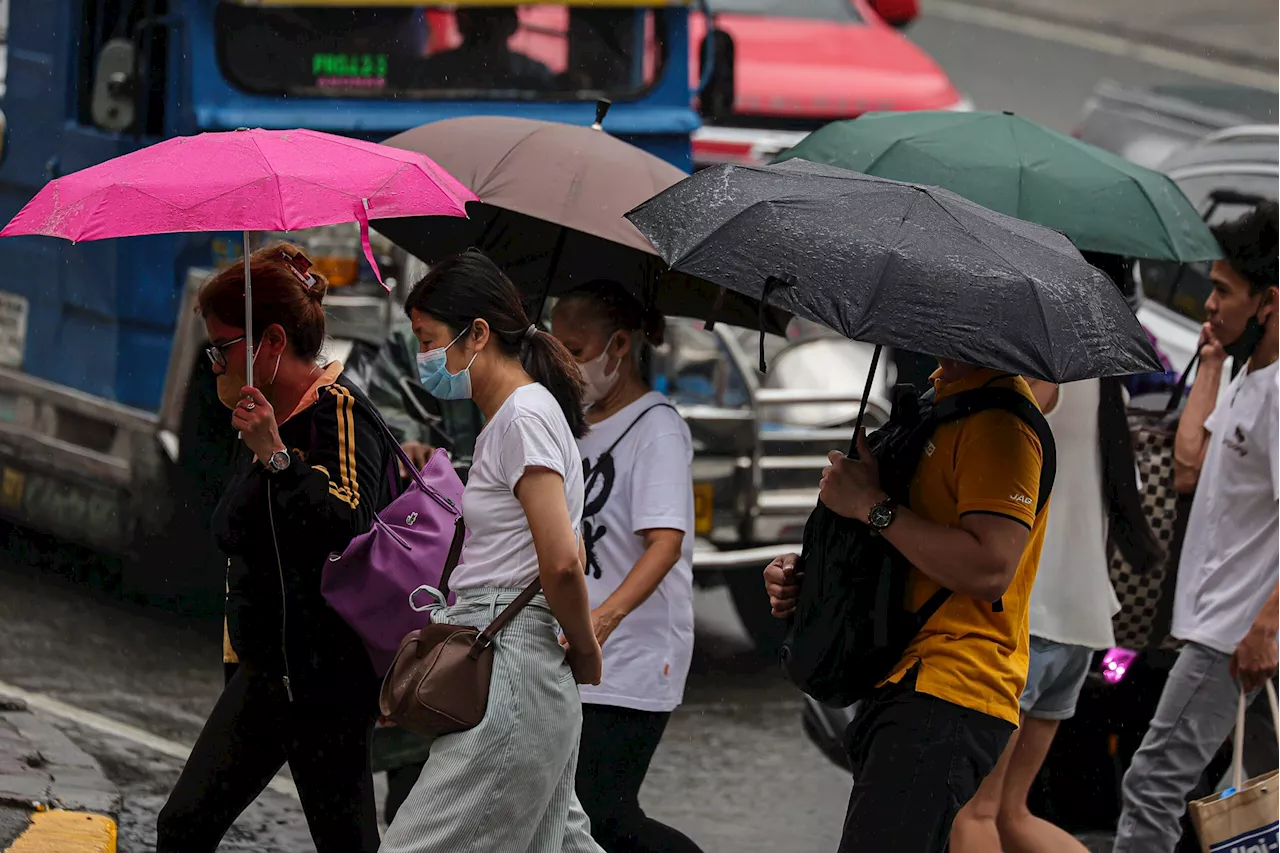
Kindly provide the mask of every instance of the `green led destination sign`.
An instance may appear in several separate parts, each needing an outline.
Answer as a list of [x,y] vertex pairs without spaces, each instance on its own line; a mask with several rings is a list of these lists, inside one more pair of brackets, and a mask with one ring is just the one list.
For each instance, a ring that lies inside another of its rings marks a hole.
[[388,56],[383,54],[315,53],[312,58],[312,74],[320,81],[325,81],[331,85],[354,84],[358,85],[362,82],[385,81],[388,71]]

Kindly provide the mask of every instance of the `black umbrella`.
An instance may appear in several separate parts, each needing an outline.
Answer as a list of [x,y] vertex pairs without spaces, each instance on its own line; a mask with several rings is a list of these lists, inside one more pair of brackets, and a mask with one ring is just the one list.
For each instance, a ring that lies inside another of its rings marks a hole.
[[988,210],[947,191],[884,179],[797,159],[773,166],[723,166],[704,170],[673,186],[626,214],[675,272],[705,280],[830,327],[854,340],[901,348],[1056,382],[1160,370],[1159,360],[1117,286],[1086,262],[1063,234]]

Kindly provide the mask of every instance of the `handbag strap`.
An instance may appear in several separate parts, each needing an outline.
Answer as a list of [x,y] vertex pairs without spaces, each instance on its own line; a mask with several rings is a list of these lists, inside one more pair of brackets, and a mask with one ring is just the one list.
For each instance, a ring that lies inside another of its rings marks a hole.
[[1198,345],[1196,350],[1190,361],[1180,377],[1177,385],[1171,394],[1165,409],[1165,413],[1170,413],[1176,410],[1181,402],[1191,375],[1200,358],[1200,348]]
[[597,465],[592,469],[584,486],[585,493],[589,494],[596,480],[600,474],[601,468],[599,460],[611,455],[622,441],[644,416],[658,408],[667,408],[678,413],[678,409],[668,403],[663,402],[654,404],[641,411],[613,442],[597,458]]
[[451,576],[459,561],[465,538],[466,531],[464,518],[460,515],[455,520],[455,534],[442,571],[440,589],[443,597],[447,599],[449,592],[449,583]]
[[489,648],[493,643],[496,636],[541,590],[541,579],[536,579],[527,587],[509,604],[504,608],[486,628],[479,633],[470,650],[468,656],[474,660],[485,649]]
[[[1248,702],[1248,697],[1242,686],[1239,699],[1233,746],[1232,783],[1237,793],[1244,786],[1244,775],[1243,757],[1244,747],[1244,732]],[[1276,689],[1271,678],[1266,678],[1264,685],[1273,718],[1273,723],[1278,734],[1280,734],[1280,707],[1278,707]]]
[[[392,449],[393,453],[388,460],[387,476],[393,499],[400,495],[399,477],[394,464],[397,457],[411,476],[424,491],[430,491],[421,473],[405,451],[377,408],[371,402],[367,406],[358,398],[353,395],[353,405],[359,405],[371,416],[380,429]],[[310,431],[312,447],[316,444],[317,433],[314,418],[312,418]]]

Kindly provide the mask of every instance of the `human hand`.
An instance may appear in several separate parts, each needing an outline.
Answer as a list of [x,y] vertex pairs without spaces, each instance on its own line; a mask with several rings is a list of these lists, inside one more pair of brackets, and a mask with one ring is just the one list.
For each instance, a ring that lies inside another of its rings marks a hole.
[[857,439],[858,459],[851,459],[837,450],[828,454],[829,466],[824,469],[820,486],[820,497],[824,505],[841,516],[866,521],[872,507],[885,498],[880,486],[877,463],[869,448],[864,430],[860,430]]
[[273,408],[259,390],[251,386],[245,386],[241,391],[241,400],[233,411],[232,426],[239,431],[242,440],[262,463],[266,463],[274,452],[286,449],[280,438]]
[[592,629],[598,644],[602,647],[608,638],[622,621],[625,615],[607,606],[607,602],[592,611],[591,616]]
[[772,615],[778,618],[786,618],[794,612],[800,589],[800,585],[803,575],[796,572],[798,554],[788,553],[774,559],[765,569],[763,573],[766,592],[769,596]]
[[1262,686],[1267,679],[1276,676],[1278,667],[1277,632],[1259,620],[1254,623],[1233,654],[1230,663],[1230,673],[1233,679],[1237,680],[1246,692]]
[[[427,444],[415,441],[408,441],[401,444],[402,448],[413,463],[417,471],[421,471],[434,452],[435,448]],[[401,478],[411,476],[412,472],[405,470],[404,464],[400,461],[399,466]]]
[[1202,326],[1199,342],[1200,359],[1202,363],[1223,364],[1228,356],[1222,344],[1217,338],[1210,323],[1206,322]]
[[588,648],[576,647],[569,644],[566,638],[562,636],[561,643],[565,650],[566,659],[573,673],[576,683],[581,684],[598,685],[602,677],[602,655],[600,644],[593,639]]

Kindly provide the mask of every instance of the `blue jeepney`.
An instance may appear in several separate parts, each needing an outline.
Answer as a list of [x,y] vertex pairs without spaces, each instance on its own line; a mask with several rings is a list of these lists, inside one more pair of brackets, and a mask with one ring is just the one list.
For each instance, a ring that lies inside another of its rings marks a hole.
[[[307,127],[376,141],[425,122],[462,115],[501,114],[590,125],[600,99],[613,101],[605,129],[687,170],[691,167],[690,136],[700,123],[695,109],[686,0],[517,0],[437,4],[347,0],[0,0],[0,222],[9,220],[47,181],[168,137],[244,127]],[[211,269],[238,256],[239,234],[178,234],[77,244],[31,237],[0,240],[0,517],[125,558],[112,582],[125,595],[183,609],[219,607],[222,578],[204,528],[235,442],[211,389],[202,324],[193,312],[194,293]],[[329,352],[366,378],[406,439],[431,440],[433,429],[448,432],[448,417],[409,386],[414,344],[399,325],[396,304],[369,277],[353,226],[292,233],[331,279]],[[377,248],[384,271],[402,290],[408,260],[384,241]],[[710,104],[722,101],[725,81],[712,81]]]

